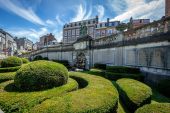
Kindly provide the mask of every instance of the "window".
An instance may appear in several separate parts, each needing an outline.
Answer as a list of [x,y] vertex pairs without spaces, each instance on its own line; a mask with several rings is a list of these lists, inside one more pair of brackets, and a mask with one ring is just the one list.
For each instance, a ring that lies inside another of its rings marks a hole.
[[64,31],[64,36],[67,36],[67,31]]
[[80,33],[79,29],[76,29],[76,35],[79,35],[79,31]]
[[72,30],[72,35],[75,35],[75,29]]
[[88,24],[90,24],[90,21],[88,21]]

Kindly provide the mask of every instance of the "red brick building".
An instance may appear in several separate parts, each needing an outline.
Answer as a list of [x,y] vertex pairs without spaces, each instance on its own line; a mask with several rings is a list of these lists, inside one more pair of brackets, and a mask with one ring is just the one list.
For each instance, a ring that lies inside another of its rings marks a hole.
[[170,0],[166,0],[165,5],[165,15],[166,17],[170,16]]

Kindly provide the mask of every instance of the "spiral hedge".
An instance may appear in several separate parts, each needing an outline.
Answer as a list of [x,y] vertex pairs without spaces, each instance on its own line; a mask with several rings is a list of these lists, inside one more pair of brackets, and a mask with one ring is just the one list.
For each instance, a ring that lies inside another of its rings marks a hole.
[[[25,112],[30,113],[49,113],[47,112],[56,113],[81,113],[88,112],[107,113],[109,112],[116,113],[118,100],[118,93],[116,89],[112,84],[111,82],[101,77],[96,76],[92,76],[87,74],[75,72],[72,72],[69,74],[71,78],[69,78],[67,84],[61,86],[46,90],[42,91],[26,92],[19,92],[15,89],[14,82],[13,80],[4,82],[0,84],[0,108],[6,113],[16,112],[25,113]],[[78,83],[79,84],[79,88],[77,91]]]
[[170,113],[170,103],[158,103],[156,104],[151,104],[145,105],[142,107],[138,108],[135,112],[136,113]]
[[116,81],[117,85],[118,83],[118,88],[119,94],[122,100],[130,111],[133,112],[138,108],[146,104],[149,104],[151,102],[152,90],[149,86],[145,85],[145,84],[133,79],[125,78],[123,78]]
[[22,65],[22,61],[21,58],[13,56],[9,56],[11,57],[7,57],[7,58],[2,60],[1,63],[1,67],[10,67],[21,66]]
[[23,63],[23,64],[28,63],[29,63],[29,60],[25,58],[21,58],[21,59]]

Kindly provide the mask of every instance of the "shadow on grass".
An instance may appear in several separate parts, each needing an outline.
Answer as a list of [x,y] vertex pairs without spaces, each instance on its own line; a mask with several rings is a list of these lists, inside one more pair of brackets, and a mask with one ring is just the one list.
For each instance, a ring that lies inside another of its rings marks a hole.
[[11,83],[5,86],[4,89],[5,91],[10,92],[20,92],[20,91],[15,85],[14,83],[15,82]]

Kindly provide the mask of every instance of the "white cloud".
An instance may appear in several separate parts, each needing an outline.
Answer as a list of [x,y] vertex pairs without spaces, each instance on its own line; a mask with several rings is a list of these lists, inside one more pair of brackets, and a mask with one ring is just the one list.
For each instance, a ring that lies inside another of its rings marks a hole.
[[63,25],[64,24],[62,20],[60,18],[58,14],[56,17],[56,20],[59,25]]
[[37,24],[41,25],[45,25],[45,24],[34,12],[31,8],[25,9],[25,8],[20,6],[20,7],[16,5],[12,2],[9,0],[0,0],[0,7],[13,13],[31,22]]
[[89,19],[90,16],[91,18],[92,12],[92,8],[90,7],[88,11],[88,14],[87,11],[86,5],[84,8],[82,4],[81,4],[77,6],[76,6],[75,10],[75,14],[76,14],[74,18],[71,19],[71,22],[81,21],[82,20]]
[[46,23],[50,25],[55,25],[55,23],[51,20],[47,19],[49,20],[46,20]]
[[39,37],[48,33],[48,32],[47,28],[43,27],[44,28],[40,28],[40,30],[30,29],[20,29],[22,28],[18,29],[12,29],[7,31],[12,34],[14,36],[16,36],[20,38],[21,37],[25,37],[33,41],[34,42],[39,41]]
[[[144,0],[125,0],[126,5],[127,7],[126,11],[117,16],[113,19],[111,20],[117,20],[124,21],[130,19],[130,17],[137,18],[150,18],[151,20],[155,20],[160,19],[163,15],[164,17],[164,11],[165,5],[164,7],[165,1],[163,0],[153,0],[149,2],[147,2]],[[119,8],[119,6],[117,7],[117,5],[113,5],[115,6],[113,7]],[[114,8],[113,9],[114,11]]]
[[102,20],[103,20],[104,15],[105,11],[104,7],[102,5],[98,5],[97,4],[96,9],[98,13],[99,18]]

